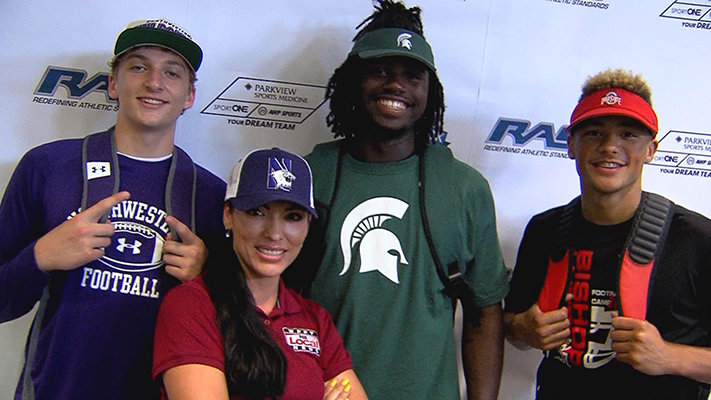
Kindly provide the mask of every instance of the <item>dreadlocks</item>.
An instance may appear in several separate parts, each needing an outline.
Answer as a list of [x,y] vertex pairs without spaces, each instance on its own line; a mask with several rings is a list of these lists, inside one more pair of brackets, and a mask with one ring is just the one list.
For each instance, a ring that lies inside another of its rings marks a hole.
[[[336,137],[354,138],[358,125],[360,115],[357,109],[360,102],[360,79],[353,79],[361,76],[364,66],[364,61],[356,56],[350,56],[340,67],[336,69],[329,81],[325,99],[330,99],[330,111],[327,117],[327,123]],[[409,30],[423,36],[423,29],[421,17],[421,9],[415,6],[408,9],[403,3],[390,0],[377,0],[379,5],[375,5],[376,10],[356,27],[361,29],[354,38],[354,42],[361,38],[365,33],[382,28],[400,28]],[[421,149],[429,142],[433,142],[443,131],[444,101],[444,95],[442,86],[435,72],[429,69],[429,82],[428,101],[423,115],[415,125],[416,141],[416,148]]]

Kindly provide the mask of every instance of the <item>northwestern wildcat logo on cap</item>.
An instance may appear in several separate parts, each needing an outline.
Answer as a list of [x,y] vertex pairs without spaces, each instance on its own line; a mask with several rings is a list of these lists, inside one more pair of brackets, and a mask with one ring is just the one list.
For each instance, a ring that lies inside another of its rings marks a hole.
[[305,208],[313,217],[317,217],[313,196],[312,175],[310,167],[305,159],[295,154],[276,148],[255,150],[249,153],[234,166],[228,178],[225,200],[230,202],[235,208],[244,211],[256,208],[273,201],[290,201]]
[[268,188],[273,189],[280,189],[288,192],[291,191],[292,183],[296,180],[296,176],[291,171],[292,161],[289,159],[282,158],[280,162],[279,159],[274,157],[269,157],[269,163],[270,167],[269,171]]
[[407,48],[409,50],[413,49],[412,48],[412,44],[410,40],[412,36],[412,35],[408,33],[402,33],[398,36],[397,40],[398,46],[401,47]]
[[618,96],[616,92],[612,91],[609,91],[601,100],[601,104],[606,104],[612,106],[617,104],[622,105],[622,99]]

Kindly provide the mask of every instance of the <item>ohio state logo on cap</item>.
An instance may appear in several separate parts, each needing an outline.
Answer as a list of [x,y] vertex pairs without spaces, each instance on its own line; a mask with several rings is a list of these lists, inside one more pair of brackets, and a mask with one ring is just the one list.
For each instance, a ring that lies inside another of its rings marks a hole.
[[621,105],[622,103],[622,98],[619,97],[616,92],[612,91],[609,91],[601,100],[601,105],[606,104],[612,106],[617,104]]
[[599,117],[607,115],[619,115],[628,117],[638,121],[650,130],[653,136],[657,134],[659,129],[657,116],[652,107],[648,102],[637,94],[623,88],[604,88],[589,94],[580,99],[571,116],[570,125],[565,129],[569,132],[572,132],[573,127],[581,122],[591,118]]

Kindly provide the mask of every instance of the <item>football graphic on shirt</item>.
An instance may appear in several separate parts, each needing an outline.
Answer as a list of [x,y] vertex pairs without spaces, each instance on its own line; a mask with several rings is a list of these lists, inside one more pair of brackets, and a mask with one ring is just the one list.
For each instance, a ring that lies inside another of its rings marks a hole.
[[162,257],[164,238],[155,230],[142,224],[130,221],[112,221],[115,230],[113,236],[111,237],[112,243],[106,247],[104,256],[99,259],[99,261],[116,270],[124,272],[142,272],[159,268],[164,264]]

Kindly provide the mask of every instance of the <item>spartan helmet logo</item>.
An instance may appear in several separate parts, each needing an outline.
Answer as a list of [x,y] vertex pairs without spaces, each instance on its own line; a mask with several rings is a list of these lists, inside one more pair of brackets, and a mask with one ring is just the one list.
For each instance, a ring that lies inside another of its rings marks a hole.
[[364,273],[377,270],[394,283],[399,284],[397,268],[399,263],[408,264],[397,236],[387,229],[381,228],[384,222],[394,217],[401,219],[407,210],[409,205],[401,200],[389,197],[381,197],[367,200],[356,207],[348,214],[344,220],[341,231],[340,240],[344,263],[340,276],[344,275],[349,269],[352,259],[352,251],[356,244],[360,243],[359,250],[361,264],[359,272]]
[[397,40],[397,46],[406,48],[410,51],[412,49],[412,45],[410,39],[413,36],[409,33],[405,33],[405,32],[398,35]]

